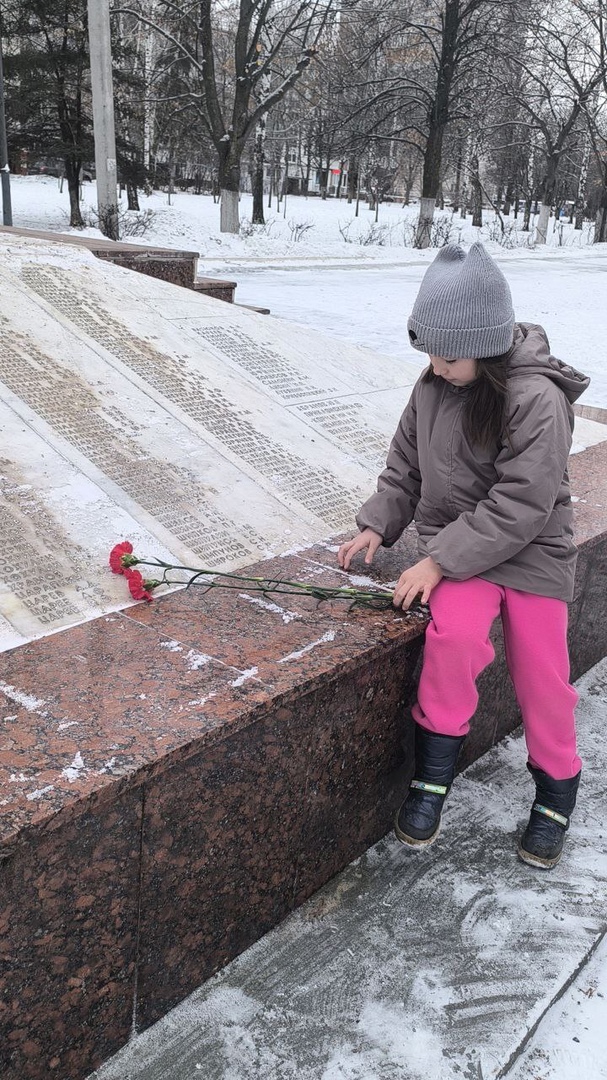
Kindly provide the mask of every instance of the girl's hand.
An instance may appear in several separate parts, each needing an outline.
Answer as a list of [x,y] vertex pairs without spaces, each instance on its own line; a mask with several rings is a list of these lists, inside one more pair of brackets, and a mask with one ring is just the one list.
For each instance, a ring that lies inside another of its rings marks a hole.
[[421,603],[427,603],[433,588],[439,583],[443,576],[443,572],[441,568],[431,557],[427,557],[405,571],[399,578],[393,597],[393,605],[407,610],[421,592]]
[[341,545],[338,552],[338,560],[339,566],[348,571],[352,557],[361,551],[368,549],[365,559],[366,564],[370,565],[377,550],[382,545],[383,537],[375,532],[371,528],[366,528],[353,539]]

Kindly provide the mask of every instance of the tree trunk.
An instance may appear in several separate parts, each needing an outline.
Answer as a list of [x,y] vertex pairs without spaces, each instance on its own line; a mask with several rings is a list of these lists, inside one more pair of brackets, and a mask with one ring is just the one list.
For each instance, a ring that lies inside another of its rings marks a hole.
[[452,204],[452,209],[454,213],[458,211],[460,206],[461,179],[462,163],[461,153],[457,159],[456,165],[455,184],[453,199]]
[[304,180],[304,189],[303,193],[307,198],[309,193],[310,178],[312,165],[311,164],[311,149],[309,144],[306,148],[306,170]]
[[543,202],[540,205],[540,211],[538,221],[536,228],[536,233],[535,242],[539,245],[545,245],[547,240],[548,228],[551,211],[551,204]]
[[70,155],[66,155],[64,160],[65,164],[65,173],[68,185],[68,189],[70,205],[70,226],[79,228],[84,227],[84,222],[80,208],[80,185],[79,181],[81,165],[80,161],[75,159]]
[[143,78],[145,89],[143,96],[143,163],[148,178],[151,170],[151,163],[152,148],[154,141],[154,135],[156,104],[149,100],[151,96],[151,75],[153,71],[154,53],[157,47],[157,42],[154,34],[147,32],[143,38],[143,57],[144,69]]
[[226,188],[220,188],[220,232],[225,233],[239,234],[239,193]]
[[441,173],[443,138],[446,125],[449,119],[449,111],[451,88],[456,66],[456,49],[460,24],[460,16],[459,3],[447,2],[444,9],[441,49],[433,104],[429,116],[429,132],[424,155],[422,187],[422,197],[420,201],[420,217],[418,223],[415,246],[422,249],[430,245],[431,231],[435,202],[439,192]]
[[603,201],[604,205],[602,204],[597,211],[595,219],[595,228],[593,240],[593,243],[603,243],[607,242],[607,197],[604,196]]
[[546,244],[551,210],[555,200],[557,184],[557,176],[559,161],[559,155],[555,154],[548,158],[546,173],[543,180],[541,194],[540,212],[536,232],[535,242],[540,245]]
[[415,244],[416,248],[424,248],[430,246],[432,225],[436,200],[439,193],[443,135],[443,126],[432,125],[431,127],[424,157],[424,162],[422,186],[422,197],[420,201],[420,216],[418,222]]
[[528,232],[530,229],[530,223],[532,204],[532,199],[529,195],[525,200],[523,220],[522,231]]
[[595,219],[595,226],[593,239],[593,243],[603,243],[607,242],[607,167],[603,168],[601,198]]
[[435,205],[435,197],[426,198],[422,197],[420,201],[420,213],[417,228],[415,243],[416,248],[424,248],[429,247],[431,243],[432,229]]
[[252,223],[261,225],[265,223],[263,202],[264,188],[264,156],[266,117],[265,115],[260,120],[256,127],[253,158],[252,183],[253,204],[252,213]]
[[572,218],[575,214],[575,230],[582,230],[584,217],[584,208],[589,165],[590,151],[590,143],[587,139],[584,151],[580,173],[576,201],[572,211]]
[[140,210],[137,187],[135,182],[127,178],[126,182],[127,200],[127,205],[129,210],[138,211]]
[[358,172],[359,168],[358,163],[354,158],[350,158],[348,165],[348,182],[347,199],[349,205],[355,200],[358,184]]
[[224,159],[219,161],[220,213],[220,232],[225,233],[239,233],[239,208],[240,174],[241,170],[240,157],[236,147],[232,146]]
[[473,212],[472,227],[482,227],[482,189],[480,180],[478,155],[473,154],[470,162],[471,172],[472,200]]
[[469,193],[467,184],[464,180],[464,182],[461,193],[461,197],[460,218],[465,221],[467,217],[468,209]]

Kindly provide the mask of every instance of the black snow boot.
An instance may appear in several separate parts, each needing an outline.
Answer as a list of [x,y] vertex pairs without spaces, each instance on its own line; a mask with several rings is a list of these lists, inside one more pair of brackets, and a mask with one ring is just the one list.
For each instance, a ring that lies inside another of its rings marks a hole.
[[569,827],[569,820],[575,806],[577,793],[581,772],[569,779],[555,780],[541,770],[527,763],[527,767],[533,776],[536,786],[536,797],[531,812],[529,821],[519,843],[518,854],[522,860],[530,865],[546,869],[554,868],[561,856],[565,835]]
[[433,733],[416,724],[415,737],[415,778],[411,781],[409,793],[395,819],[395,835],[402,843],[417,847],[429,845],[438,836],[442,806],[454,778],[457,758],[466,736],[452,736]]

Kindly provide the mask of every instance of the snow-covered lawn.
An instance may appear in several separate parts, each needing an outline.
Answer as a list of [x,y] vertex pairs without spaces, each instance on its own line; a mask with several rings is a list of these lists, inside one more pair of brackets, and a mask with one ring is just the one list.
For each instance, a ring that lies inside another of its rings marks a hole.
[[[236,298],[241,302],[268,306],[274,314],[346,339],[423,366],[425,358],[408,346],[406,323],[425,268],[419,265],[413,266],[347,269],[266,269],[252,272],[248,267],[231,265],[226,272],[238,282]],[[593,377],[591,386],[582,399],[583,404],[607,407],[607,362],[604,354],[607,318],[607,251],[601,249],[601,260],[582,254],[563,260],[539,256],[534,260],[510,260],[502,266],[512,289],[516,314],[521,321],[539,322],[547,329],[554,354]]]
[[[421,357],[407,346],[406,321],[425,268],[436,254],[435,249],[418,251],[406,245],[418,208],[389,203],[380,206],[379,225],[383,230],[383,244],[346,243],[342,235],[366,237],[375,226],[375,215],[361,202],[359,219],[345,200],[289,197],[279,216],[275,206],[268,213],[268,227],[251,231],[245,224],[251,212],[251,197],[243,194],[240,213],[245,223],[241,237],[219,233],[219,209],[210,196],[177,193],[169,206],[164,192],[141,197],[142,212],[151,211],[149,229],[137,242],[168,245],[200,251],[202,272],[227,275],[238,280],[237,300],[271,307],[272,313],[421,365]],[[439,216],[452,225],[452,239],[470,243],[480,238],[501,264],[512,288],[518,318],[544,324],[556,354],[592,376],[592,385],[582,400],[586,404],[607,407],[607,365],[604,357],[607,286],[607,245],[589,245],[590,225],[581,234],[566,224],[561,238],[553,223],[548,248],[505,248],[489,238],[496,235],[496,215],[487,212],[484,230],[472,229],[471,220],[447,213]],[[43,177],[15,177],[12,182],[14,225],[28,228],[69,231],[67,193],[60,194],[57,180]],[[85,215],[93,221],[95,185],[87,182],[82,190]],[[297,225],[313,225],[294,240]],[[100,235],[96,228],[88,227],[85,234]]]
[[[241,235],[233,236],[219,233],[219,207],[210,196],[179,192],[172,195],[169,206],[167,193],[155,192],[151,196],[140,195],[141,214],[149,216],[149,223],[143,240],[147,243],[159,243],[198,250],[205,259],[236,257],[256,262],[287,258],[305,261],[331,258],[356,262],[392,262],[400,258],[425,262],[431,253],[417,251],[411,246],[419,207],[414,204],[404,207],[398,203],[381,203],[377,222],[364,201],[360,203],[359,216],[355,217],[355,205],[341,200],[288,196],[278,209],[274,200],[271,209],[265,209],[266,226],[250,226],[252,198],[243,193],[240,206]],[[18,177],[11,180],[14,224],[21,227],[69,231],[69,210],[66,186],[60,193],[58,179],[40,176]],[[506,222],[506,234],[503,238],[494,211],[485,211],[483,229],[472,228],[470,215],[463,221],[460,215],[446,210],[435,214],[442,240],[469,243],[482,239],[493,251],[516,251],[532,255],[533,233],[522,233],[522,215],[516,220],[512,216]],[[558,226],[552,219],[547,246],[562,253],[591,247],[592,226],[587,221],[581,233],[567,223]],[[96,194],[95,183],[85,182],[82,189],[83,214],[88,223],[86,234],[100,235],[94,227]],[[136,214],[130,213],[125,219],[135,220]]]

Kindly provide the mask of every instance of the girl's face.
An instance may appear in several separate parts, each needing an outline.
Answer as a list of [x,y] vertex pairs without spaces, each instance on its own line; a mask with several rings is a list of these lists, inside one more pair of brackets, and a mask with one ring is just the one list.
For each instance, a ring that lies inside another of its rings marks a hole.
[[434,374],[441,377],[446,381],[456,386],[464,386],[474,381],[477,376],[477,363],[475,359],[469,359],[463,358],[459,359],[445,358],[430,355],[429,358]]

